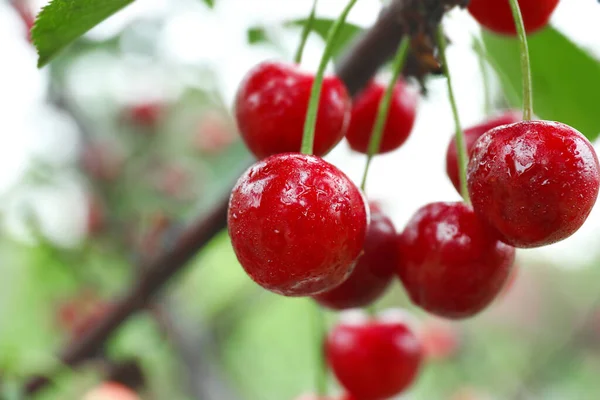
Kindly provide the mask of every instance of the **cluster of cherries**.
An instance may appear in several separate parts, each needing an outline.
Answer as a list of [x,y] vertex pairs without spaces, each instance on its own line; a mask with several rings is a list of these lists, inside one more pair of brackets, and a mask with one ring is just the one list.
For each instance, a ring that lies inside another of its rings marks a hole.
[[[482,311],[499,295],[511,274],[516,248],[532,248],[555,243],[572,235],[584,222],[595,203],[600,185],[600,165],[591,144],[581,133],[563,123],[544,121],[522,121],[519,112],[507,111],[464,132],[469,161],[467,175],[468,194],[471,202],[431,203],[419,209],[401,233],[397,233],[391,221],[375,202],[368,203],[360,189],[340,170],[321,158],[345,137],[353,150],[366,154],[384,86],[374,80],[352,101],[341,81],[335,76],[324,77],[314,137],[314,155],[298,154],[314,76],[300,71],[297,66],[276,62],[264,62],[250,71],[240,86],[235,103],[237,123],[243,139],[259,161],[243,174],[231,193],[227,225],[236,256],[249,276],[262,287],[285,296],[309,296],[323,306],[335,310],[366,307],[382,295],[396,275],[414,304],[435,315],[450,319],[468,318]],[[363,313],[361,317],[339,323],[328,335],[324,349],[330,367],[348,393],[344,399],[367,400],[387,399],[405,390],[416,376],[424,356],[419,336],[406,318],[370,317]],[[396,82],[379,153],[392,151],[403,145],[413,128],[418,96],[403,80]],[[508,1],[472,0],[469,10],[484,26],[501,33],[515,34],[514,24]],[[545,25],[558,1],[520,0],[527,31],[534,31]],[[460,185],[457,145],[453,138],[447,150],[447,174],[458,190]]]

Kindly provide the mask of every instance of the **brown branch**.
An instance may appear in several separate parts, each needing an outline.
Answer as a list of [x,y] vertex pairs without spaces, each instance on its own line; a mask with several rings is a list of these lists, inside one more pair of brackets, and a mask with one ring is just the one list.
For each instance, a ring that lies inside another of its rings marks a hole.
[[[138,280],[93,329],[89,330],[81,339],[70,343],[62,353],[61,360],[66,365],[75,366],[94,354],[128,317],[145,307],[153,296],[178,272],[192,259],[195,254],[226,226],[228,196],[224,196],[211,211],[184,230],[172,247],[167,249],[152,262],[139,268],[142,273]],[[430,31],[432,26],[437,27],[444,12],[455,5],[464,4],[466,0],[395,0],[382,13],[373,27],[367,31],[349,48],[338,67],[338,74],[353,95],[359,92],[383,64],[391,57],[399,43],[403,34],[408,33],[412,35]],[[48,384],[49,380],[45,377],[34,377],[26,385],[26,390],[30,395]],[[420,53],[415,53],[415,42],[412,49],[417,61],[421,61]],[[419,70],[427,69],[425,61]]]

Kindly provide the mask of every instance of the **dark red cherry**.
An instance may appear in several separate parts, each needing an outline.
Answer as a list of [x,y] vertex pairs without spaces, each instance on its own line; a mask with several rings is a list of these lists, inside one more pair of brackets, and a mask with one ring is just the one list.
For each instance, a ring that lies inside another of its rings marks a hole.
[[392,222],[378,207],[370,204],[371,220],[366,236],[363,253],[360,257],[354,269],[346,281],[332,290],[313,296],[320,305],[334,309],[342,309],[363,307],[369,305],[383,294],[391,282],[398,262],[396,243],[396,231]]
[[369,214],[365,200],[359,189],[337,168],[318,157],[294,153],[287,153],[272,156],[257,163],[245,172],[234,187],[229,203],[228,226],[234,250],[242,266],[251,278],[266,289],[287,296],[306,296],[329,290],[339,285],[347,278],[363,248],[369,218]]
[[329,334],[326,340],[325,347],[326,357],[333,372],[342,386],[357,400],[377,400],[390,398],[406,390],[415,380],[423,358],[422,349],[418,339],[406,323],[399,321],[387,321],[372,319],[367,319],[363,321],[340,322]]
[[[510,0],[471,0],[469,4],[468,9],[472,16],[482,25],[486,28],[496,33],[508,35],[516,35],[516,28],[510,5]],[[541,29],[546,26],[554,10],[558,4],[560,0],[518,0],[522,15],[526,32],[530,34]]]
[[[239,87],[235,102],[236,119],[242,137],[248,147],[257,158],[261,159],[274,154],[300,151],[307,109],[314,78],[313,74],[302,72],[297,66],[276,62],[264,62],[252,69],[247,75]],[[314,154],[318,156],[325,155],[344,137],[350,113],[351,100],[343,83],[336,76],[324,77],[319,105],[314,142]]]
[[475,212],[485,221],[495,228],[503,241],[516,247],[528,248],[543,246],[565,239],[577,231],[587,218],[597,198],[600,182],[599,163],[595,152],[589,141],[578,131],[562,123],[543,121],[526,121],[491,129],[477,141],[468,169],[468,187]]
[[[379,154],[393,151],[402,145],[407,139],[414,125],[418,100],[418,93],[406,84],[403,80],[399,80],[394,87],[389,111],[380,147]],[[368,85],[357,97],[353,102],[350,122],[346,136],[351,148],[364,154],[368,154],[368,147],[380,103],[386,89],[385,85],[372,80]]]
[[[522,119],[522,112],[515,110],[509,110],[478,125],[472,127],[464,131],[466,148],[469,156],[471,156],[475,143],[479,137],[489,130],[496,127],[521,121]],[[455,137],[454,134],[448,146],[446,156],[446,170],[449,178],[458,192],[460,193],[460,180],[458,168],[458,158]]]
[[469,317],[479,312],[489,305],[502,289],[510,273],[515,253],[514,249],[498,240],[494,231],[479,220],[471,208],[463,203],[432,203],[421,208],[411,219],[398,240],[400,253],[399,276],[413,302],[431,313],[442,317],[455,319]]
[[162,103],[158,102],[141,102],[131,106],[125,110],[125,117],[132,123],[144,128],[154,128],[160,121],[164,115],[166,106]]

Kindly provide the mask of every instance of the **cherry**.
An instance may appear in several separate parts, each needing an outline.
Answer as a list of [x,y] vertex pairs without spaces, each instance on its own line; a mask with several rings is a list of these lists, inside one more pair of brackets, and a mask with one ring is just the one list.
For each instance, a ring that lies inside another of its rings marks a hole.
[[[470,158],[473,151],[474,146],[478,138],[491,129],[499,126],[518,122],[522,120],[522,112],[515,110],[509,110],[501,114],[485,121],[464,131],[465,141],[467,152]],[[446,170],[449,178],[458,192],[460,193],[460,180],[458,166],[458,158],[455,138],[454,135],[448,146],[446,156]]]
[[510,273],[515,253],[514,249],[498,240],[493,230],[479,220],[471,208],[463,203],[432,203],[421,208],[412,218],[398,240],[401,258],[398,273],[410,297],[415,304],[436,315],[447,318],[464,318],[472,316],[485,308],[498,295]]
[[87,222],[86,226],[88,234],[93,236],[102,233],[106,226],[107,219],[105,206],[102,200],[96,195],[90,194],[87,199]]
[[[407,139],[414,125],[418,100],[418,93],[408,86],[403,80],[399,80],[394,87],[391,103],[378,154],[392,151],[400,147]],[[368,154],[368,147],[381,100],[386,89],[385,85],[372,80],[353,102],[351,117],[346,136],[351,148],[364,154]]]
[[154,128],[159,123],[165,112],[165,105],[159,102],[142,102],[130,106],[125,112],[126,118],[131,122],[141,127],[150,128]]
[[326,357],[335,375],[343,387],[358,400],[375,400],[388,398],[396,395],[406,390],[416,377],[422,361],[422,351],[420,343],[407,324],[399,321],[385,321],[373,319],[367,319],[366,321],[340,322],[329,334],[326,339],[325,346]]
[[320,305],[334,309],[358,308],[369,305],[383,294],[391,282],[397,264],[396,233],[393,223],[378,207],[370,203],[371,219],[366,235],[364,250],[352,272],[345,282],[332,290],[313,296]]
[[425,354],[428,359],[440,360],[444,360],[449,358],[456,354],[460,346],[460,338],[459,333],[455,327],[445,320],[434,318],[430,318],[421,323],[419,331],[419,335]]
[[480,138],[476,144],[468,169],[468,187],[475,212],[485,221],[495,228],[503,241],[516,247],[528,248],[546,245],[565,239],[577,231],[587,218],[597,198],[600,182],[600,168],[596,154],[590,142],[579,132],[565,124],[546,121],[525,121],[492,129]]
[[235,142],[237,135],[230,125],[230,122],[222,113],[213,111],[205,114],[199,122],[193,140],[193,145],[195,149],[204,154],[211,155],[217,155],[221,153]]
[[319,157],[294,153],[287,153],[272,156],[257,163],[246,171],[238,181],[231,194],[228,215],[228,226],[234,250],[242,266],[251,278],[266,289],[287,296],[306,296],[329,290],[343,282],[347,278],[363,248],[369,217],[369,213],[363,195],[344,173]]
[[[482,25],[486,28],[496,33],[515,36],[517,32],[509,0],[471,0],[469,4],[468,9],[472,16]],[[518,0],[526,32],[530,34],[535,32],[546,26],[554,10],[558,4],[560,0]]]
[[[235,102],[237,124],[245,143],[257,158],[261,159],[274,154],[300,151],[305,119],[314,78],[312,74],[301,72],[297,66],[276,62],[264,62],[252,69],[247,75],[238,90]],[[343,83],[336,77],[324,77],[319,105],[314,144],[314,154],[318,156],[325,155],[343,138],[349,118],[351,100]]]
[[128,388],[120,384],[113,382],[105,382],[86,393],[83,397],[83,400],[140,400],[139,396],[134,392]]

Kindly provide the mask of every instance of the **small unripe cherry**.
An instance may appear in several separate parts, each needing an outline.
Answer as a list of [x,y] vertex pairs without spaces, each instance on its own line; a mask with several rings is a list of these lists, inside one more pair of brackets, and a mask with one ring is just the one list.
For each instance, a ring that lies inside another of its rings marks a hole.
[[421,208],[412,218],[398,239],[400,259],[398,274],[412,301],[427,311],[441,317],[455,319],[473,316],[488,306],[501,290],[509,276],[514,259],[515,249],[499,241],[493,229],[480,221],[471,208],[463,203],[432,203]]
[[398,262],[398,254],[396,244],[396,231],[392,222],[376,205],[370,203],[371,218],[369,227],[365,238],[364,251],[358,260],[355,267],[349,277],[343,283],[332,290],[314,296],[315,301],[326,307],[338,310],[352,308],[364,307],[372,303],[383,294],[391,282]]
[[341,322],[328,334],[324,348],[329,365],[342,386],[357,399],[362,400],[385,399],[396,395],[406,390],[414,381],[420,368],[422,360],[422,348],[417,338],[406,323],[392,321],[385,321],[368,318],[366,322]]
[[[477,139],[489,130],[499,126],[518,122],[522,120],[522,112],[517,110],[508,110],[481,123],[465,130],[464,129],[465,145],[469,159],[472,154]],[[458,157],[455,136],[453,135],[447,149],[446,158],[446,171],[449,178],[456,189],[460,194],[460,180],[458,166]]]
[[[496,33],[515,36],[517,32],[515,23],[510,4],[510,0],[470,0],[468,9],[472,16],[482,25],[486,28]],[[560,0],[518,0],[526,32],[529,34],[536,32],[546,26],[554,10],[558,4]]]
[[568,237],[578,230],[585,221],[596,201],[600,185],[600,166],[595,152],[590,142],[579,132],[566,124],[546,121],[525,121],[491,129],[477,141],[468,168],[468,189],[475,212],[483,221],[495,229],[501,240],[516,247],[529,248],[552,244]]
[[369,220],[369,213],[364,197],[358,187],[340,170],[318,157],[294,153],[273,155],[256,163],[242,175],[233,189],[229,203],[228,226],[233,248],[240,263],[251,278],[264,288],[286,296],[309,296],[331,289],[339,285],[347,278],[363,248]]
[[[382,139],[378,153],[380,154],[392,151],[400,147],[408,139],[414,124],[418,99],[418,93],[403,80],[399,80],[394,87],[389,110],[383,133]],[[351,148],[356,151],[367,154],[370,140],[380,104],[387,86],[377,81],[371,81],[367,86],[353,101],[350,121],[347,132],[346,137]]]
[[[277,62],[263,62],[251,70],[244,79],[237,93],[235,103],[235,111],[238,127],[242,137],[248,147],[259,160],[274,154],[300,151],[305,119],[313,83],[315,78],[313,74],[301,71],[298,66]],[[336,76],[326,76],[323,81],[316,122],[313,153],[318,156],[326,155],[344,136],[350,115],[351,100],[343,83]]]

